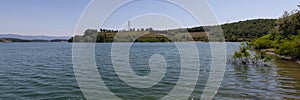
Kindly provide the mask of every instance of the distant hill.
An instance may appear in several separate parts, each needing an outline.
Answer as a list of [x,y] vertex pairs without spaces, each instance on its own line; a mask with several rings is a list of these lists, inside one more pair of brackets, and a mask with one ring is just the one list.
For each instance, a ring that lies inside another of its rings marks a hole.
[[[69,39],[69,43],[75,40],[75,42],[94,42],[92,41],[101,42],[113,42],[114,40],[118,42],[132,42],[135,37],[141,37],[134,41],[137,42],[169,42],[171,41],[164,36],[169,36],[172,40],[177,41],[202,41],[206,42],[209,41],[207,37],[203,26],[199,26],[199,27],[188,28],[186,29],[182,28],[182,29],[163,30],[161,31],[151,29],[153,28],[146,29],[142,29],[138,30],[132,29],[129,31],[112,30],[100,29],[101,30],[93,29],[87,29],[82,36],[78,35]],[[223,29],[224,34],[226,41],[236,42],[241,41],[250,41],[256,39],[269,33],[269,31],[275,28],[277,19],[253,19],[255,20],[250,20],[242,21],[231,23],[220,25]],[[212,31],[212,32],[219,26],[205,26],[208,32]],[[190,38],[184,34],[181,33],[185,33],[188,32],[191,34],[192,38]],[[148,33],[148,35],[140,36],[143,33]],[[120,33],[116,38],[115,36],[117,32]],[[94,41],[96,35],[97,39],[95,40]]]
[[253,19],[255,20],[238,21],[240,22],[231,23],[222,25],[222,27],[226,37],[229,38],[258,38],[265,35],[269,33],[270,30],[274,29],[277,24],[276,23],[277,19]]
[[0,42],[66,42],[69,40],[65,39],[61,39],[47,40],[36,39],[34,40],[27,40],[15,38],[0,38]]
[[[269,31],[275,28],[277,19],[252,19],[254,20],[238,21],[240,22],[229,23],[221,25],[222,28],[225,35],[226,40],[229,41],[245,41],[255,39],[265,35],[269,33]],[[200,27],[188,28],[188,31],[191,32],[204,32],[204,29],[201,25]]]
[[66,40],[70,38],[70,36],[41,36],[43,35],[37,36],[29,36],[14,34],[0,34],[0,38],[10,38],[14,39],[29,40],[54,40],[57,39],[55,40],[60,39]]

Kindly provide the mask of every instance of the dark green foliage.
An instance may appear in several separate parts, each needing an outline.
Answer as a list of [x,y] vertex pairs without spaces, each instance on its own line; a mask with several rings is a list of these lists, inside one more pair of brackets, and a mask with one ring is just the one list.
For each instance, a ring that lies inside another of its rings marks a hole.
[[[276,19],[257,19],[253,20],[249,20],[232,23],[221,25],[222,28],[225,35],[226,40],[229,41],[235,42],[238,41],[250,41],[250,40],[258,38],[267,34],[268,34],[268,32],[276,26]],[[188,28],[187,27],[188,32],[200,32],[211,31],[210,29],[214,27],[215,26],[206,26],[205,28],[201,26],[200,27]]]
[[73,38],[75,37],[71,37],[68,41],[69,42],[73,42]]
[[188,32],[205,32],[204,28],[201,26],[200,27],[188,28],[187,27]]
[[277,21],[278,25],[278,28],[279,34],[277,34],[284,38],[288,38],[290,34],[291,35],[297,35],[298,28],[299,30],[300,28],[300,12],[294,13],[285,12],[282,18],[281,18]]
[[276,20],[274,19],[259,19],[255,20],[250,20],[244,21],[228,24],[226,24],[222,25],[223,30],[225,34],[226,39],[230,39],[247,38],[251,38],[253,39],[258,38],[267,34],[268,34],[268,32],[276,26]]

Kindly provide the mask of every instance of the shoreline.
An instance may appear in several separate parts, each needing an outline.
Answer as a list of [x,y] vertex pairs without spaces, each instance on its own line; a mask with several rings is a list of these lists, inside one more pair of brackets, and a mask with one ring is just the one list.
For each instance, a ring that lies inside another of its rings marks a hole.
[[300,59],[293,59],[292,57],[281,55],[276,54],[274,51],[275,50],[269,49],[264,49],[266,50],[261,50],[262,52],[266,52],[266,54],[275,56],[282,59],[296,62],[298,64],[300,64]]

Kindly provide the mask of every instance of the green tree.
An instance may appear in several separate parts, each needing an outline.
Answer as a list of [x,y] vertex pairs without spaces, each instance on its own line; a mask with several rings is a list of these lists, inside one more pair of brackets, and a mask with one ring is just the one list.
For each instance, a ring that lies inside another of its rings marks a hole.
[[98,31],[94,29],[88,29],[84,32],[84,36],[89,36],[94,35],[98,33]]

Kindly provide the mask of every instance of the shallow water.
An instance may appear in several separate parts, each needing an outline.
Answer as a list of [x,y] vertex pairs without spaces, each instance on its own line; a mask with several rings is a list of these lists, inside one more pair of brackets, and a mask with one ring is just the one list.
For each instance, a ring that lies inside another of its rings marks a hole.
[[[85,98],[79,87],[74,74],[72,59],[72,44],[66,43],[0,43],[0,98],[3,99],[85,99]],[[95,58],[99,73],[106,86],[115,95],[122,99],[158,99],[168,94],[174,87],[178,81],[180,74],[180,56],[177,49],[173,43],[135,43],[130,50],[129,61],[133,71],[140,76],[147,76],[151,71],[149,67],[149,60],[153,54],[159,54],[163,56],[167,63],[167,69],[166,73],[159,83],[150,88],[135,88],[124,83],[114,71],[111,62],[111,43],[101,43],[96,45],[95,54],[96,54]],[[220,88],[216,95],[215,99],[300,99],[300,66],[293,62],[276,59],[272,61],[271,66],[237,66],[227,65],[225,75]],[[199,52],[200,62],[200,74],[198,78],[197,84],[190,98],[200,98],[203,89],[206,84],[210,68],[211,62],[210,45],[207,43],[196,43]],[[227,43],[227,54],[229,58],[235,50],[238,50],[240,43]]]

